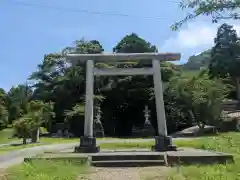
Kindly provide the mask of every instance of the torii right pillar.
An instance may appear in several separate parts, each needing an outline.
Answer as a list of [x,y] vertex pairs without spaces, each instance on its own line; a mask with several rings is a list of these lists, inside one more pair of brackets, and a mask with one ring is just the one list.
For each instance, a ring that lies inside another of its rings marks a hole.
[[152,61],[153,69],[154,89],[155,98],[156,104],[157,124],[158,128],[158,136],[155,137],[155,145],[153,146],[153,150],[162,152],[165,151],[175,151],[177,147],[172,144],[172,139],[171,137],[167,135],[167,129],[165,112],[163,94],[163,90],[161,74],[160,61],[156,59],[155,59],[153,60]]

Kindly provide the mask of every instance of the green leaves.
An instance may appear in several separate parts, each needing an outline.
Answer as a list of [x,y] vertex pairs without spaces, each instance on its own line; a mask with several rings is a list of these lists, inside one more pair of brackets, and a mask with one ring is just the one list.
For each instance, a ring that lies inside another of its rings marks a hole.
[[18,135],[21,136],[28,136],[37,129],[41,127],[44,123],[49,123],[54,116],[55,118],[55,114],[53,111],[53,103],[45,103],[42,101],[37,101],[39,100],[35,101],[30,101],[28,104],[28,113],[26,114],[22,117],[14,122],[14,128]]
[[82,115],[84,112],[84,105],[82,104],[77,104],[70,110],[66,110],[64,111],[65,117],[65,121],[71,120],[73,118],[71,117]]
[[179,78],[172,79],[168,88],[167,91],[170,95],[176,98],[175,100],[180,108],[187,110],[193,118],[192,121],[200,126],[207,124],[216,124],[220,120],[221,110],[222,112],[221,105],[224,99],[228,92],[227,88],[220,80],[216,79],[210,79],[205,71],[201,71],[199,75],[195,77],[182,79],[181,77]]
[[153,52],[157,52],[157,50],[156,46],[152,45],[148,42],[138,36],[137,34],[133,33],[129,35],[127,35],[113,48],[113,52],[120,53],[136,53]]
[[237,10],[240,6],[240,0],[227,0],[223,1],[203,0],[182,0],[180,4],[179,5],[181,9],[187,9],[191,11],[193,13],[189,13],[183,20],[177,22],[171,26],[172,30],[176,31],[177,30],[184,24],[188,22],[190,20],[194,19],[199,16],[203,15],[204,16],[211,16],[212,20],[213,23],[217,23],[220,20],[225,19],[240,19],[240,15]]
[[87,41],[83,39],[75,41],[75,53],[84,54],[95,54],[102,53],[104,50],[102,46],[99,41],[95,40]]
[[7,109],[4,105],[0,104],[0,127],[6,127],[8,125],[9,121],[8,120],[9,114]]
[[232,29],[234,27],[227,24],[222,24],[218,29],[217,35],[215,39],[215,44],[213,48],[212,48],[210,64],[209,65],[209,72],[211,76],[216,77],[226,77],[229,75],[232,77],[236,78],[236,77],[240,76],[239,66],[240,64],[240,58],[239,60],[240,54],[240,44],[238,41],[236,30]]
[[197,55],[194,55],[190,56],[187,62],[188,63],[186,63],[182,65],[183,69],[187,71],[192,70],[200,70],[202,68],[207,68],[209,64],[211,57],[211,49],[207,49],[209,50],[204,51],[201,53]]

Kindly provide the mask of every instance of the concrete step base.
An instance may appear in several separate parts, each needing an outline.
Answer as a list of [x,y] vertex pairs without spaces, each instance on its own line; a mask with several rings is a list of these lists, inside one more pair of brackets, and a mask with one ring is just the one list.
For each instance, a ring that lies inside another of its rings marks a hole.
[[184,164],[217,164],[215,163],[221,164],[232,163],[234,162],[233,155],[224,153],[204,150],[198,149],[187,148],[183,148],[176,151],[156,152],[146,151],[134,151],[131,149],[119,152],[115,151],[102,152],[94,153],[71,153],[45,154],[38,157],[33,157],[25,158],[25,161],[29,161],[39,159],[44,159],[56,161],[60,161],[65,160],[80,164],[86,163],[94,166],[105,167],[122,167],[161,166],[165,165],[168,166],[173,166],[177,165],[178,166]]
[[152,152],[150,151],[146,152],[142,152],[138,151],[140,152],[102,152],[91,155],[91,165],[99,167],[129,167],[154,166],[158,166],[165,165],[165,153],[159,152]]
[[98,153],[100,151],[100,147],[83,147],[79,146],[81,147],[75,147],[74,152],[75,153]]
[[163,160],[120,160],[116,161],[117,160],[113,161],[92,161],[91,164],[92,166],[99,167],[139,167],[156,166],[165,166],[165,161]]
[[123,161],[127,160],[131,161],[138,160],[164,160],[164,154],[151,154],[151,152],[147,153],[149,154],[139,153],[108,153],[104,154],[104,153],[97,155],[91,155],[92,161]]

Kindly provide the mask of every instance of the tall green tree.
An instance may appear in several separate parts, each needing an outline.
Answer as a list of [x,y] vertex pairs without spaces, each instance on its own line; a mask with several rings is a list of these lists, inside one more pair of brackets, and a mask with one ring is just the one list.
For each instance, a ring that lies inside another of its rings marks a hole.
[[120,53],[136,53],[153,52],[157,52],[157,50],[156,46],[153,45],[142,38],[139,37],[136,33],[132,33],[132,34],[127,35],[122,39],[120,41],[113,49],[113,52]]
[[[54,124],[59,122],[60,123],[64,122],[65,116],[64,110],[71,109],[77,104],[84,104],[85,88],[85,64],[79,62],[73,65],[65,59],[65,54],[70,52],[86,54],[87,53],[101,53],[103,50],[103,48],[99,41],[95,40],[89,40],[80,39],[82,40],[75,41],[72,47],[68,47],[64,48],[62,52],[58,53],[52,53],[44,56],[43,62],[38,66],[38,70],[32,73],[30,79],[35,82],[34,89],[35,87],[34,96],[35,100],[41,100],[45,102],[54,102],[54,111],[56,115],[55,119],[52,123]],[[75,132],[78,132],[76,125],[72,126],[72,127],[76,128]],[[68,122],[73,122],[72,120]]]
[[0,128],[5,128],[9,123],[9,115],[7,107],[7,95],[4,89],[0,88]]
[[8,110],[9,116],[9,122],[11,125],[12,121],[13,121],[18,119],[28,112],[27,109],[28,102],[32,99],[33,92],[31,88],[28,84],[22,84],[15,87],[12,87],[7,94],[6,106]]
[[237,97],[240,101],[240,72],[238,67],[240,66],[240,43],[239,43],[237,35],[236,30],[233,29],[233,26],[226,24],[222,24],[218,29],[217,35],[215,39],[214,40],[215,44],[213,48],[212,48],[210,64],[209,65],[209,72],[212,77],[218,77],[225,78],[229,76],[233,79],[236,85],[237,89]]
[[194,19],[199,16],[211,16],[212,20],[213,23],[217,23],[218,21],[224,19],[222,20],[232,19],[236,20],[240,19],[240,15],[238,10],[240,7],[240,1],[238,0],[224,0],[220,1],[208,0],[182,0],[180,3],[180,8],[189,10],[193,13],[188,13],[188,15],[182,20],[176,23],[172,26],[172,29],[175,30],[179,29],[182,25],[189,21],[189,20]]

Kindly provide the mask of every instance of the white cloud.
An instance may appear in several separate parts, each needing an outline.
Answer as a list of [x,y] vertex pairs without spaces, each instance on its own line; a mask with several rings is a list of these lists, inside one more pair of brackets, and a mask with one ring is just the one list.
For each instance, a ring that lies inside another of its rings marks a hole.
[[[220,25],[221,24],[213,24],[201,22],[194,22],[196,23],[191,23],[185,28],[183,28],[178,31],[177,31],[175,35],[169,38],[164,42],[163,46],[160,46],[160,51],[167,52],[180,52],[182,56],[181,57],[180,63],[186,62],[190,56],[199,54],[205,50],[209,49],[213,45],[215,36],[216,36],[217,30]],[[236,21],[232,21],[234,22],[227,22],[228,24],[233,25],[239,36],[240,34],[240,23],[236,23]]]
[[[201,23],[197,22],[199,23],[193,23],[189,24],[187,28],[183,29],[180,29],[175,36],[171,37],[165,41],[163,46],[159,48],[164,51],[168,51],[172,49],[178,50],[179,51],[183,51],[187,49],[199,49],[208,48],[212,46],[214,42],[213,40],[216,35],[217,29],[219,26],[219,24],[211,24]],[[240,34],[240,24],[234,24],[234,28],[235,28],[238,34]]]

